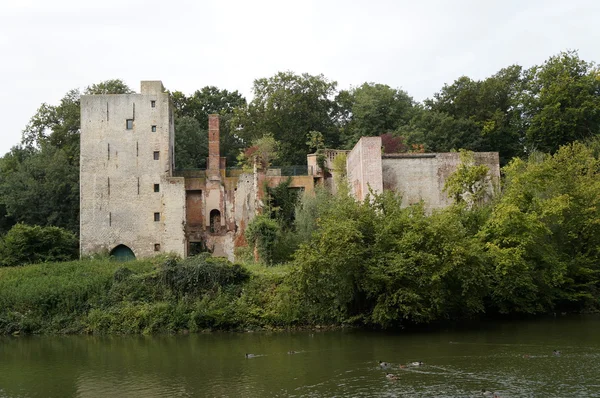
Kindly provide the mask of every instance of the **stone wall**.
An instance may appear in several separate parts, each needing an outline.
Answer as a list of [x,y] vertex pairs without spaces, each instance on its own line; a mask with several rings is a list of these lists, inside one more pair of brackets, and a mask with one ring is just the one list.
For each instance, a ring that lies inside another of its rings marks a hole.
[[185,256],[183,221],[185,209],[184,179],[172,179],[174,130],[173,117],[168,94],[164,93],[160,82],[142,82],[142,93],[121,95],[85,95],[81,97],[80,201],[80,253],[84,255],[104,250],[109,251],[121,244],[128,246],[137,257],[147,257],[160,252],[171,251]]
[[[383,155],[382,163],[383,183],[383,189],[400,192],[403,197],[402,204],[406,206],[417,203],[423,199],[427,211],[445,207],[451,205],[452,201],[443,190],[446,180],[456,169],[460,163],[459,152],[449,153],[397,154]],[[485,164],[490,170],[486,191],[491,195],[498,184],[500,176],[499,157],[497,152],[474,153],[475,164]]]
[[371,189],[374,193],[379,193],[383,192],[382,166],[381,149],[381,137],[362,137],[347,156],[347,176],[351,191],[355,198],[360,201],[364,200]]

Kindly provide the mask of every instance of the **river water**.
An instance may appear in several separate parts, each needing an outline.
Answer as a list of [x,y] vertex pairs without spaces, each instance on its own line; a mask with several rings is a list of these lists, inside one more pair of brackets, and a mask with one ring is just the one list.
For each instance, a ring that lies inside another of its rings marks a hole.
[[[351,397],[482,397],[482,389],[504,397],[600,397],[600,316],[560,317],[556,318],[519,321],[483,323],[459,330],[442,330],[411,332],[386,332],[344,331],[276,333],[222,333],[170,336],[116,336],[0,337],[0,397]],[[410,366],[414,361],[423,361],[423,366]],[[387,367],[381,368],[379,361],[389,362]],[[395,381],[386,377],[387,373],[395,375]],[[561,355],[554,355],[553,350],[561,350]],[[254,357],[246,358],[245,353],[253,353]]]

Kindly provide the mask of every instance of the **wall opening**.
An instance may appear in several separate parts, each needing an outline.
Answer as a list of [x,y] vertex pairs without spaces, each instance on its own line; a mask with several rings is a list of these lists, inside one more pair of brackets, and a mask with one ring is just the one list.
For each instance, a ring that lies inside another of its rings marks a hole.
[[111,250],[110,255],[110,256],[115,258],[118,261],[128,261],[135,260],[135,255],[131,249],[128,246],[121,244]]
[[209,252],[209,251],[204,242],[200,241],[195,241],[197,242],[189,242],[188,255],[189,256],[193,256],[198,255],[202,253]]
[[126,129],[128,130],[133,129],[133,119],[126,119]]
[[219,233],[221,228],[221,218],[220,211],[216,209],[212,209],[210,213],[210,232],[213,233]]

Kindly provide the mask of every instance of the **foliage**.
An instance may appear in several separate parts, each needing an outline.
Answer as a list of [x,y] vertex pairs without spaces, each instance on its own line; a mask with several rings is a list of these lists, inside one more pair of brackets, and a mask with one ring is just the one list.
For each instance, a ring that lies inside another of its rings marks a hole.
[[266,187],[266,189],[268,200],[268,209],[271,213],[271,217],[277,220],[278,222],[284,230],[289,230],[293,227],[295,216],[295,208],[298,202],[299,196],[298,189],[290,188],[293,179],[290,176],[275,187]]
[[175,119],[175,155],[175,165],[177,169],[183,169],[206,168],[206,160],[208,156],[208,135],[207,131],[202,129],[200,124],[197,119],[189,116],[182,116]]
[[577,143],[561,147],[554,156],[535,153],[526,161],[515,159],[504,169],[506,180],[503,197],[495,207],[488,222],[482,227],[481,236],[495,265],[493,300],[501,312],[536,312],[547,311],[557,308],[597,308],[598,293],[597,288],[600,269],[597,260],[599,253],[600,197],[599,162],[592,147]]
[[[69,91],[57,105],[42,104],[23,131],[22,146],[16,146],[0,160],[0,204],[12,220],[34,225],[52,225],[67,229],[77,234],[79,229],[79,146],[80,124],[80,91],[75,89]],[[85,94],[105,93],[109,94],[128,93],[133,92],[120,80],[109,80],[87,87]]]
[[167,259],[159,269],[159,279],[178,297],[189,296],[198,297],[207,292],[233,284],[238,284],[246,280],[249,276],[248,272],[238,264],[231,264],[227,260],[220,258],[213,258],[207,252],[200,255],[192,256],[180,262],[174,259]]
[[274,139],[281,143],[279,163],[288,165],[305,164],[308,147],[306,143],[308,133],[312,131],[318,131],[323,133],[325,144],[330,147],[337,146],[337,133],[332,118],[335,109],[334,96],[337,83],[328,80],[322,75],[313,76],[308,74],[297,75],[291,72],[280,72],[272,77],[258,79],[254,81],[253,89],[254,97],[247,107],[237,110],[232,123],[239,128],[238,134],[246,142],[251,142],[261,137],[267,132],[272,134]]
[[535,149],[546,152],[555,152],[560,146],[570,142],[596,136],[600,133],[600,73],[595,64],[581,60],[576,52],[570,50],[551,57],[542,65],[533,67],[527,71],[527,90],[524,97],[524,111],[527,145],[530,149]]
[[254,217],[248,225],[245,231],[245,237],[249,244],[255,248],[259,258],[264,264],[271,265],[273,262],[273,253],[280,228],[279,224],[267,214],[262,214]]
[[79,164],[69,157],[68,150],[44,145],[42,149],[15,147],[0,160],[0,200],[4,204],[7,214],[12,217],[15,221],[33,225],[51,225],[67,229],[75,233],[79,231]]
[[346,100],[340,105],[348,107],[345,112],[349,115],[347,123],[343,126],[342,139],[346,148],[351,149],[362,136],[376,136],[397,130],[401,126],[407,125],[413,115],[413,100],[406,92],[399,89],[395,89],[383,84],[365,83],[360,86],[351,90],[345,95],[340,93],[340,97]]
[[470,209],[477,204],[482,204],[486,191],[490,186],[490,181],[486,178],[489,173],[489,168],[485,165],[476,165],[473,151],[460,150],[460,163],[455,171],[447,178],[443,190],[447,193],[449,197],[454,199],[455,203],[466,203]]
[[389,154],[407,152],[408,148],[404,143],[403,137],[394,136],[392,133],[385,133],[380,136],[382,140],[383,153]]
[[115,94],[132,94],[135,92],[129,88],[121,79],[111,79],[87,87],[85,91],[85,95],[92,95]]
[[397,325],[405,320],[411,322],[428,322],[441,318],[467,316],[483,311],[483,298],[485,293],[486,281],[482,250],[478,250],[472,238],[463,224],[459,213],[451,211],[436,213],[430,217],[426,216],[422,207],[400,208],[401,198],[387,193],[373,197],[372,201],[359,203],[346,196],[335,198],[332,205],[319,220],[318,227],[310,241],[299,249],[296,256],[298,284],[304,295],[310,318],[317,322],[327,321],[331,322],[354,321],[383,326]]
[[[214,86],[206,86],[188,96],[179,91],[171,92],[171,99],[174,106],[176,129],[176,154],[177,158],[181,157],[180,151],[186,151],[180,167],[187,168],[188,160],[191,153],[193,167],[204,167],[205,161],[201,159],[200,153],[207,153],[207,143],[208,115],[213,114],[220,114],[220,148],[221,156],[226,157],[229,164],[234,164],[238,154],[245,145],[232,128],[230,121],[235,109],[246,106],[246,99],[237,91],[221,90]],[[203,135],[199,141],[189,141],[199,135]],[[197,120],[197,124],[190,123],[189,118]],[[185,131],[177,129],[178,124],[184,127]],[[188,119],[182,125],[181,119]],[[203,145],[201,152],[196,151]]]
[[237,160],[244,168],[244,169],[251,170],[255,167],[264,171],[266,171],[275,160],[279,158],[280,154],[280,143],[276,141],[272,135],[267,134],[253,141],[251,146],[239,153]]
[[11,228],[2,238],[0,242],[0,266],[12,266],[43,262],[65,261],[75,259],[78,253],[78,238],[71,232],[58,227],[48,226],[49,227],[34,226],[18,223]]

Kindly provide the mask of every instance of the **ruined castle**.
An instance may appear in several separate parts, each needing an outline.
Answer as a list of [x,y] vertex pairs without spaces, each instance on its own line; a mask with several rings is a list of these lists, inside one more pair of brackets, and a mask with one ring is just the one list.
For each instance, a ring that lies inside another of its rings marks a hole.
[[[209,116],[209,156],[206,170],[175,170],[173,109],[169,97],[160,81],[142,81],[140,94],[87,95],[81,96],[80,213],[80,254],[85,255],[105,251],[119,257],[148,257],[158,253],[174,253],[184,257],[202,250],[212,251],[213,255],[226,257],[233,261],[235,247],[246,245],[244,234],[245,227],[261,208],[265,185],[273,187],[290,178],[290,188],[311,192],[317,184],[331,184],[328,174],[318,167],[315,154],[307,156],[308,167],[299,175],[288,176],[284,169],[276,168],[250,173],[228,169],[219,149],[219,116]],[[388,189],[402,192],[404,206],[423,200],[428,211],[451,204],[443,190],[446,179],[461,162],[457,153],[382,154],[380,137],[362,137],[351,151],[326,151],[325,167],[329,168],[337,154],[347,152],[347,177],[353,196],[362,201],[369,191],[380,192]],[[475,153],[476,163],[488,165],[490,185],[500,178],[498,153]]]

